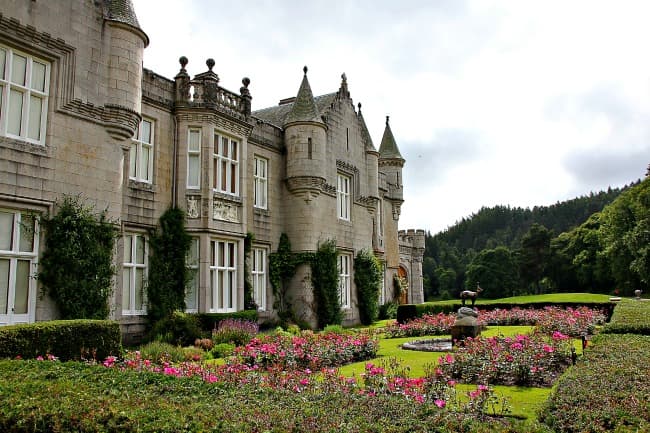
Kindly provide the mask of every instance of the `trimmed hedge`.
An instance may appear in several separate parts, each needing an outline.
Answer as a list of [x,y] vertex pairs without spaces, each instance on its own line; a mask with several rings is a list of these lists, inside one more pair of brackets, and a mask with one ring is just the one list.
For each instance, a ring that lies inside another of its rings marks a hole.
[[278,390],[252,385],[238,386],[205,382],[198,378],[180,378],[154,373],[132,371],[73,363],[25,361],[0,361],[0,431],[9,433],[94,432],[150,433],[207,432],[233,433],[246,432],[283,432],[398,433],[453,432],[476,433],[525,431],[529,433],[547,431],[541,426],[521,425],[518,420],[495,419],[441,410],[432,405],[420,404],[398,395],[382,394],[371,396],[333,390],[322,392]]
[[257,310],[244,310],[231,313],[200,313],[196,314],[202,330],[209,332],[218,327],[219,322],[226,319],[239,319],[252,321],[257,323],[258,319],[258,314]]
[[117,322],[105,320],[65,320],[42,322],[0,327],[0,358],[14,358],[18,356],[26,359],[40,356],[53,355],[62,360],[78,360],[82,358],[93,358],[101,361],[110,355],[120,356],[122,348],[120,327]]
[[629,333],[633,334],[650,335],[650,302],[624,299],[615,308],[610,322],[602,329],[602,333],[619,334],[624,334]]
[[[508,310],[516,307],[520,308],[543,309],[547,307],[572,308],[583,306],[593,309],[598,309],[603,310],[609,319],[616,305],[609,302],[548,302],[515,303],[485,303],[477,302],[475,307],[484,310],[504,309]],[[403,323],[426,314],[430,315],[456,313],[463,303],[423,303],[421,304],[403,304],[398,306],[397,315],[397,319],[398,323]]]
[[650,358],[650,337],[629,334],[623,335],[609,335],[598,335],[593,342],[593,348],[587,350],[584,357],[578,362],[577,366],[570,369],[560,378],[551,396],[540,413],[540,420],[556,432],[650,432],[650,379],[647,362]]

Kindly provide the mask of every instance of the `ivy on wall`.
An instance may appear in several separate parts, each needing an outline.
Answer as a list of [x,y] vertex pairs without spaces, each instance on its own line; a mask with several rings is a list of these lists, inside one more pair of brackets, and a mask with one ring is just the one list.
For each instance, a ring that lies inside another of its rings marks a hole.
[[358,304],[361,324],[369,325],[377,320],[379,312],[379,298],[381,286],[382,272],[382,267],[380,262],[370,250],[362,250],[357,253],[354,263],[354,280],[358,295]]
[[287,321],[293,319],[294,315],[291,304],[287,298],[287,293],[288,283],[295,273],[297,265],[291,251],[291,245],[287,235],[283,232],[280,237],[278,248],[277,252],[269,254],[269,279],[272,287],[274,298],[274,307],[281,321]]
[[319,245],[318,249],[312,262],[312,280],[317,309],[318,324],[319,328],[323,328],[328,325],[340,325],[342,321],[343,315],[340,304],[339,285],[339,274],[337,260],[338,251],[334,240],[328,240]]
[[55,301],[62,319],[107,319],[109,312],[109,299],[112,293],[112,283],[115,270],[113,263],[113,250],[118,231],[114,223],[108,220],[106,211],[96,214],[92,206],[85,205],[78,196],[64,196],[62,202],[57,205],[57,214],[40,217],[40,224],[45,233],[45,250],[40,260],[38,278],[42,285],[43,291]]
[[149,317],[152,322],[171,316],[174,311],[185,309],[185,293],[187,285],[192,277],[186,262],[191,243],[191,237],[185,229],[185,213],[180,209],[175,207],[167,210],[160,218],[159,227],[149,233],[149,249],[150,253],[147,292],[148,303],[147,308]]
[[257,310],[258,307],[254,300],[253,293],[252,276],[250,262],[250,258],[252,250],[252,244],[254,240],[254,236],[252,233],[248,232],[244,240],[244,308],[247,310]]

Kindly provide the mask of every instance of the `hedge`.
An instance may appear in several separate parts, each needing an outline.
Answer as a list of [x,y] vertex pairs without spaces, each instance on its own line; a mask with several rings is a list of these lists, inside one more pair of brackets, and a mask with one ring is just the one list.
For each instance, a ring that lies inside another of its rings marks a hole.
[[117,322],[105,320],[81,320],[65,320],[42,322],[0,327],[0,358],[15,358],[19,356],[26,359],[41,356],[53,355],[62,360],[78,360],[82,358],[102,360],[111,355],[120,355],[122,348],[120,327]]
[[540,420],[548,425],[553,431],[564,432],[650,432],[650,379],[647,362],[650,358],[650,337],[629,334],[623,335],[598,335],[594,340],[592,348],[587,350],[583,358],[560,378],[551,396],[540,413]]
[[435,432],[473,432],[477,433],[522,431],[531,432],[549,431],[520,425],[518,420],[492,419],[488,417],[476,418],[472,414],[455,413],[395,395],[370,396],[331,390],[326,393],[306,391],[299,393],[250,385],[211,384],[196,378],[180,378],[154,373],[131,371],[73,362],[67,363],[40,361],[0,361],[0,431],[8,433],[31,432],[121,432],[125,433],[208,432],[232,433],[239,432],[353,432],[414,433]]
[[616,306],[610,322],[602,329],[602,333],[621,334],[628,333],[646,335],[650,335],[650,302],[626,299],[622,299]]
[[196,315],[200,323],[201,329],[205,331],[210,332],[217,327],[220,321],[227,319],[239,319],[257,322],[258,320],[258,314],[257,310],[244,310],[231,313],[199,313]]
[[[477,303],[474,307],[485,310],[521,308],[543,309],[547,307],[574,308],[581,306],[604,310],[609,320],[616,305],[609,302],[548,302],[517,303]],[[421,317],[426,314],[432,315],[442,313],[447,314],[457,312],[462,305],[461,303],[456,303],[452,304],[448,303],[423,303],[421,304],[403,304],[398,306],[397,315],[397,319],[398,323],[403,323],[414,318]]]

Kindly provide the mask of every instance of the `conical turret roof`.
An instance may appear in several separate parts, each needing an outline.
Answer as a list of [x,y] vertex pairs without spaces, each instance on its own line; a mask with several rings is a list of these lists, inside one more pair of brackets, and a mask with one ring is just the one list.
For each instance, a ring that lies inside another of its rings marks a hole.
[[131,0],[104,0],[104,18],[109,20],[126,24],[138,30],[143,38],[145,47],[149,44],[149,39],[140,26],[135,11],[133,4]]
[[285,121],[284,125],[296,122],[314,122],[323,123],[318,111],[309,82],[307,78],[307,68],[306,65],[303,69],[304,73],[303,79],[299,90],[290,112]]
[[386,124],[380,147],[379,151],[381,159],[399,159],[403,161],[405,160],[401,155],[392,132],[389,123],[389,116],[386,116]]

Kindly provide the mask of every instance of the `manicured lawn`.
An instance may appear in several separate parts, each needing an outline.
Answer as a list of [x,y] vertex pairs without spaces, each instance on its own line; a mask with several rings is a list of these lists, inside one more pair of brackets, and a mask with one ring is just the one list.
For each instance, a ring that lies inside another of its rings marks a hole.
[[[587,303],[600,302],[609,302],[610,295],[586,293],[552,293],[554,294],[531,295],[494,299],[478,299],[476,302],[477,305],[483,304],[506,303],[518,304],[556,302],[560,303],[569,302],[574,302],[578,303],[583,302]],[[458,299],[454,299],[450,300],[432,302],[436,304],[452,305],[462,302]]]

